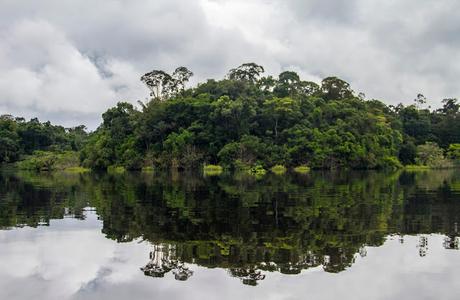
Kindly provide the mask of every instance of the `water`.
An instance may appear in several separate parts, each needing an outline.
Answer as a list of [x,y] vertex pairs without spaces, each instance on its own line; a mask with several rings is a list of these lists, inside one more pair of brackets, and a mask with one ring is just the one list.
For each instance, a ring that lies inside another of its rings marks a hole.
[[460,170],[388,173],[370,172],[324,173],[316,172],[306,175],[268,175],[259,179],[243,176],[204,177],[194,174],[33,174],[4,169],[0,173],[0,299],[323,299],[457,299],[460,294],[460,250]]

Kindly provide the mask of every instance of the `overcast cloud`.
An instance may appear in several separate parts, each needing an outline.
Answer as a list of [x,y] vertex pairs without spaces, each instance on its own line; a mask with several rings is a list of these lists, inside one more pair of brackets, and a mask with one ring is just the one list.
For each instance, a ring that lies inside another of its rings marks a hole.
[[417,93],[424,93],[432,107],[439,107],[442,98],[460,96],[460,89],[456,79],[460,77],[460,23],[456,15],[460,8],[460,2],[456,0],[429,1],[425,0],[342,0],[323,1],[319,0],[231,0],[157,0],[153,1],[103,0],[0,0],[0,114],[7,113],[28,118],[37,117],[67,126],[85,124],[93,130],[100,121],[100,114],[119,101],[137,102],[146,98],[148,92],[139,80],[140,75],[153,69],[171,70],[180,65],[186,66],[196,73],[192,84],[210,77],[222,78],[229,69],[245,62],[253,61],[266,67],[267,73],[275,75],[284,70],[296,70],[304,79],[318,81],[327,76],[336,75],[350,82],[355,91],[364,92],[368,98],[378,98],[390,104],[410,103]]

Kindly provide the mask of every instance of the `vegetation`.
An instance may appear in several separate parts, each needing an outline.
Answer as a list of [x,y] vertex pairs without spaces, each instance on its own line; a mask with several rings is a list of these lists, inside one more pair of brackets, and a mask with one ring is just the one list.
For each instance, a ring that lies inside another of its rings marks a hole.
[[417,146],[416,156],[415,160],[418,166],[425,166],[429,168],[447,168],[453,166],[451,161],[447,160],[444,156],[444,151],[436,143],[430,142],[426,142],[425,144]]
[[307,166],[297,166],[299,167],[295,167],[294,170],[296,172],[301,174],[305,174],[309,172],[310,172],[310,168]]
[[217,165],[205,165],[203,169],[204,175],[209,176],[215,176],[219,175],[223,172],[223,168],[221,166]]
[[[411,173],[403,172],[316,172],[308,176],[279,176],[268,174],[258,181],[252,177],[240,179],[225,175],[218,177],[185,176],[171,177],[167,172],[155,174],[134,174],[127,172],[119,174],[96,173],[78,174],[62,174],[50,173],[37,175],[33,172],[8,173],[4,168],[0,173],[0,228],[50,225],[50,220],[68,217],[85,218],[85,207],[94,207],[102,223],[102,232],[107,238],[122,242],[145,240],[162,247],[152,247],[152,251],[164,251],[164,255],[151,255],[150,258],[160,256],[159,275],[170,269],[160,267],[164,260],[177,260],[203,266],[228,269],[230,275],[242,279],[243,283],[254,285],[255,281],[244,281],[249,270],[261,270],[268,276],[270,271],[295,275],[308,268],[321,267],[327,272],[340,272],[352,266],[358,253],[364,257],[366,246],[381,246],[387,237],[398,238],[403,242],[407,235],[445,234],[445,240],[433,240],[447,249],[459,249],[457,224],[460,220],[460,203],[455,196],[460,189],[460,173],[456,170],[441,170]],[[426,255],[426,243],[413,248],[413,255]],[[149,253],[145,253],[145,263],[149,262]]]
[[[74,154],[81,150],[87,139],[87,133],[83,125],[72,128],[67,128],[53,125],[49,122],[42,123],[36,118],[27,122],[22,118],[15,118],[10,115],[2,115],[0,118],[0,163],[10,163],[25,159],[21,166],[22,168],[31,169],[52,169],[56,168],[61,169],[67,167],[71,159],[74,166],[79,166],[79,156]],[[65,165],[59,166],[62,162]]]
[[77,152],[71,151],[56,152],[44,151],[35,151],[33,155],[25,156],[25,158],[17,164],[20,169],[26,170],[45,171],[61,170],[78,171],[82,171],[86,169],[79,167],[79,156]]
[[426,98],[419,94],[412,105],[389,106],[378,100],[367,99],[361,94],[356,94],[347,82],[335,77],[327,77],[319,84],[303,80],[293,71],[284,71],[276,78],[271,76],[263,77],[264,68],[253,63],[247,63],[231,70],[224,80],[210,79],[192,88],[185,87],[193,73],[184,67],[177,68],[172,75],[160,70],[155,70],[140,77],[151,91],[151,98],[147,103],[139,102],[140,110],[129,103],[121,102],[103,114],[103,122],[97,130],[88,135],[82,126],[71,129],[40,122],[35,119],[28,121],[4,115],[0,121],[0,162],[14,162],[36,150],[55,151],[80,151],[80,165],[87,168],[104,170],[120,167],[129,170],[154,169],[195,169],[207,165],[219,165],[226,168],[246,170],[259,175],[279,164],[289,168],[299,166],[317,169],[395,169],[405,165],[426,165],[432,167],[452,166],[450,160],[459,160],[460,130],[459,106],[457,99],[444,99],[441,109],[432,110],[425,108]]
[[460,144],[450,144],[448,150],[448,157],[455,160],[460,160]]
[[[178,79],[159,71],[153,71],[143,76],[143,80],[152,91],[153,98],[139,110],[127,103],[120,103],[103,114],[104,122],[96,132],[92,134],[82,153],[83,165],[93,168],[105,169],[112,165],[121,165],[128,169],[138,169],[144,166],[154,166],[158,168],[191,169],[201,165],[216,164],[236,169],[248,170],[252,174],[261,174],[277,165],[290,167],[301,166],[322,169],[356,169],[399,168],[403,164],[420,164],[421,150],[416,147],[428,142],[440,144],[442,156],[434,157],[430,164],[437,165],[444,164],[444,153],[450,145],[460,142],[460,117],[456,99],[445,99],[443,108],[433,111],[422,108],[425,99],[420,94],[413,105],[392,107],[376,100],[366,100],[361,96],[357,96],[348,83],[335,77],[326,78],[320,84],[304,81],[294,72],[283,72],[276,79],[272,77],[261,77],[264,70],[261,66],[251,63],[231,70],[226,79],[218,81],[210,79],[194,88],[185,89],[185,81],[177,84]],[[147,82],[144,76],[155,79]],[[186,72],[187,81],[192,73]]]
[[282,165],[276,165],[271,168],[271,171],[276,174],[281,175],[285,173],[286,173],[287,169]]

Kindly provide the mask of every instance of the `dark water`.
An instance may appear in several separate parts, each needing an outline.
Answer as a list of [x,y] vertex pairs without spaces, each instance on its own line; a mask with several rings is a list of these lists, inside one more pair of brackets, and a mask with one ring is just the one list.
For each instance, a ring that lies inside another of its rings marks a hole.
[[308,175],[268,175],[260,179],[242,176],[204,177],[192,174],[45,174],[21,173],[4,169],[0,173],[0,299],[340,299],[458,299],[460,294],[460,253],[459,249],[460,193],[460,170],[451,170],[407,173],[380,173],[376,172],[348,173],[312,173]]

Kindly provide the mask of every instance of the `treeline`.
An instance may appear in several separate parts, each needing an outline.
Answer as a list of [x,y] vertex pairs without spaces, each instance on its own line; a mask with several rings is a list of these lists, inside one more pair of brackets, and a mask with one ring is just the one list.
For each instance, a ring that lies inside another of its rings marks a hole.
[[29,155],[37,154],[37,151],[54,153],[67,151],[77,151],[81,150],[88,136],[86,129],[83,125],[71,128],[65,128],[61,126],[52,125],[50,122],[41,122],[36,118],[27,121],[23,118],[17,117],[16,118],[10,115],[0,115],[0,163],[9,163],[17,161]]
[[269,168],[276,165],[289,167],[304,166],[321,169],[336,169],[345,168],[360,169],[393,168],[413,164],[435,167],[450,166],[449,158],[460,158],[460,131],[459,104],[457,99],[444,99],[442,108],[433,110],[426,106],[426,99],[419,94],[412,105],[389,106],[378,100],[366,100],[364,95],[355,93],[347,82],[335,77],[327,77],[319,84],[301,79],[297,73],[290,71],[283,72],[276,78],[271,76],[263,77],[264,68],[251,62],[229,71],[225,79],[219,80],[211,79],[192,88],[186,88],[186,83],[194,73],[181,66],[171,75],[158,70],[142,75],[141,80],[151,89],[151,99],[146,103],[140,102],[140,110],[129,103],[121,102],[103,114],[103,122],[98,129],[89,136],[87,142],[72,148],[78,150],[81,145],[80,159],[83,166],[94,169],[106,169],[110,167],[123,167],[127,169],[140,169],[144,167],[191,169],[206,164],[217,164],[233,168]]
[[87,167],[105,169],[114,165],[132,169],[139,169],[145,166],[188,169],[195,168],[203,163],[242,168],[258,165],[267,168],[277,165],[292,166],[305,165],[314,168],[346,168],[365,169],[398,167],[402,164],[430,164],[443,163],[449,147],[460,142],[460,129],[459,106],[456,99],[445,99],[440,110],[422,108],[426,101],[422,95],[418,96],[413,105],[388,106],[378,100],[365,100],[363,94],[357,95],[347,82],[335,77],[328,77],[319,84],[302,80],[296,72],[287,71],[279,74],[278,78],[262,77],[263,67],[250,63],[231,70],[225,79],[219,81],[211,79],[193,88],[185,89],[185,84],[193,73],[181,66],[171,76],[162,71],[155,71],[145,74],[141,79],[152,91],[152,99],[139,110],[129,103],[120,103],[103,114],[103,123],[91,137],[81,154],[82,162]]

